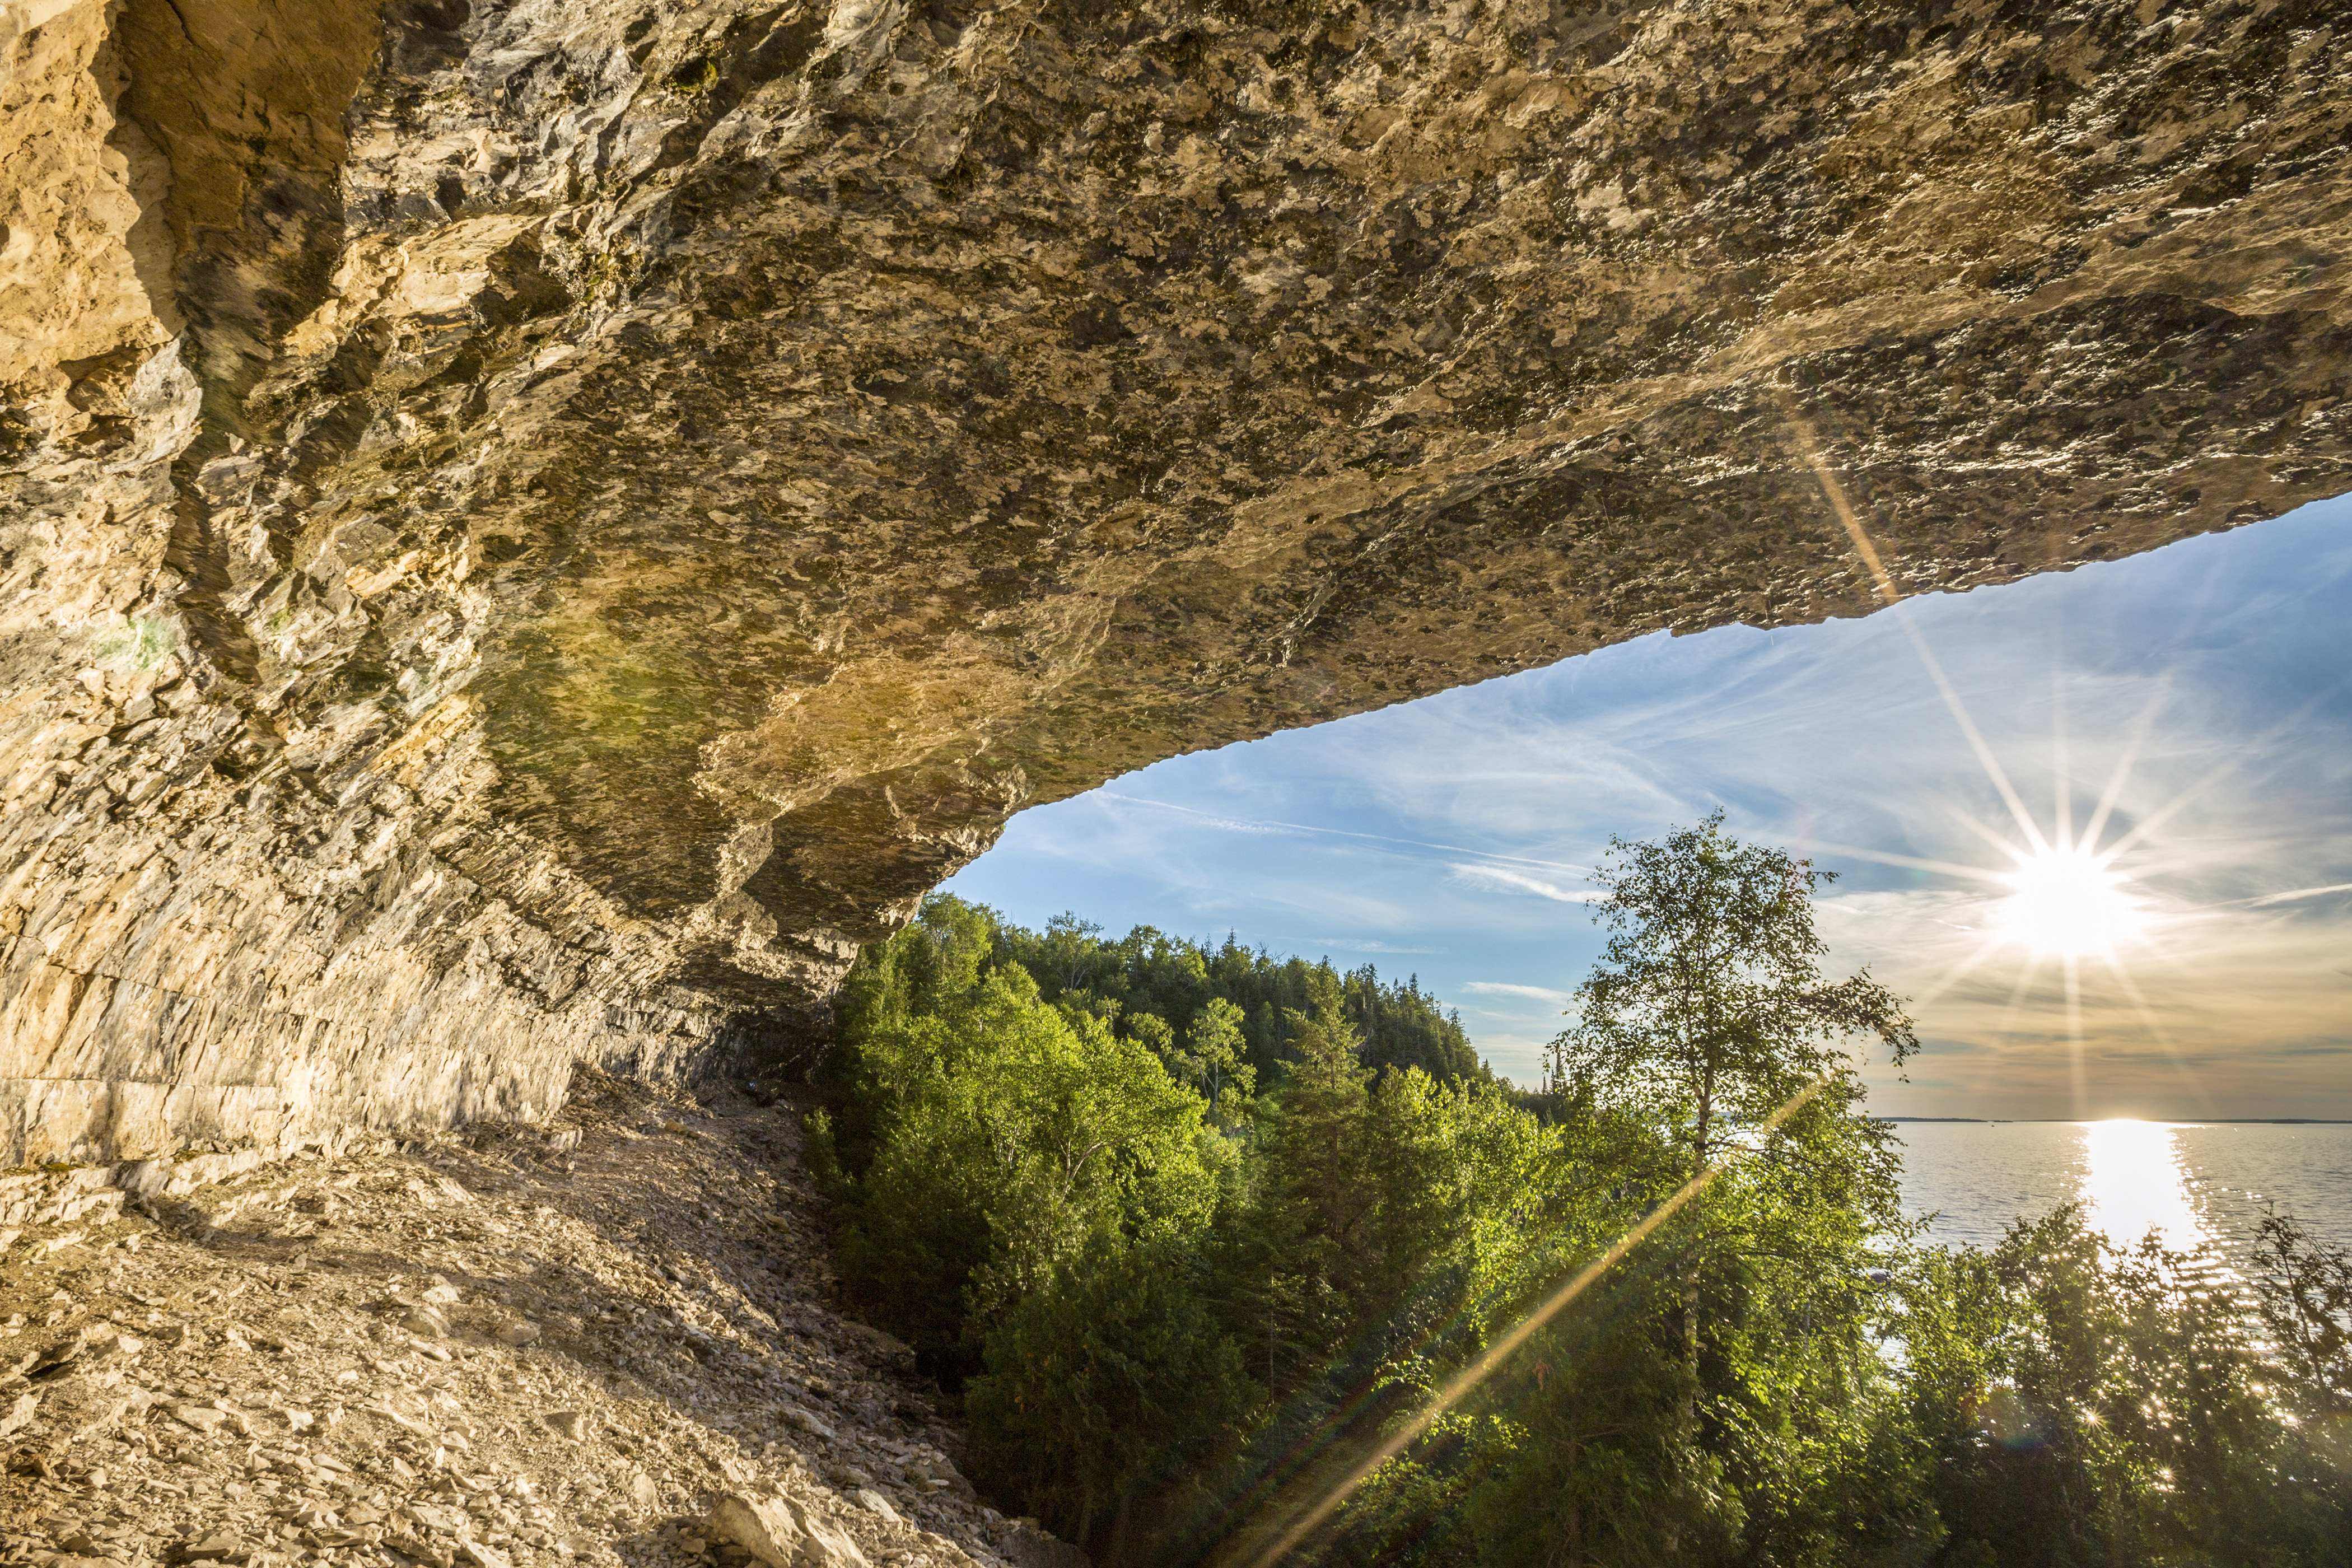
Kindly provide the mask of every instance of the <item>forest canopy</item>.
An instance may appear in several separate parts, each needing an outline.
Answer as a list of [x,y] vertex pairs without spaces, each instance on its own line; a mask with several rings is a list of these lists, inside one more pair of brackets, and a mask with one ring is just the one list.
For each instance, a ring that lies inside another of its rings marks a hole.
[[1115,942],[1072,916],[1032,932],[954,897],[933,896],[909,929],[863,954],[839,1001],[840,1047],[808,1131],[852,1304],[909,1342],[968,1418],[974,1479],[1008,1510],[1032,1513],[1106,1563],[1590,1564],[2310,1565],[2352,1561],[2350,1260],[2278,1217],[2251,1293],[2137,1238],[2095,1236],[2071,1207],[2018,1226],[1997,1248],[1939,1247],[1900,1203],[1898,1144],[1865,1107],[1859,1053],[1903,1058],[1917,1047],[1901,1002],[1866,975],[1829,975],[1811,903],[1823,875],[1782,850],[1733,840],[1716,817],[1649,844],[1621,843],[1597,879],[1609,946],[1579,991],[1540,1093],[1500,1082],[1479,1063],[1458,1020],[1416,984],[1139,929]]

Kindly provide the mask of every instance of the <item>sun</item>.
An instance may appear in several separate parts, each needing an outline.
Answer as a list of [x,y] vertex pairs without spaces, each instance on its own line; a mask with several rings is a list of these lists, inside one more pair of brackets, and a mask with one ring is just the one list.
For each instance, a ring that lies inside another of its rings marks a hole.
[[2012,890],[1999,907],[1999,928],[2010,939],[2040,953],[2068,957],[2107,952],[2140,933],[2142,909],[2126,889],[2126,879],[2109,868],[2105,858],[2082,847],[2046,846],[2022,859],[2017,869],[2001,877]]

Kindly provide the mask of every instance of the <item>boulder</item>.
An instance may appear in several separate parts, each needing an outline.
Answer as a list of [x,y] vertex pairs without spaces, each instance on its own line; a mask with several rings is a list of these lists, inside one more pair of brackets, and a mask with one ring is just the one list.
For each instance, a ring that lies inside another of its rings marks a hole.
[[771,1568],[868,1568],[868,1560],[846,1530],[795,1500],[780,1495],[760,1496],[738,1492],[720,1497],[709,1516],[707,1529],[711,1538],[731,1542]]

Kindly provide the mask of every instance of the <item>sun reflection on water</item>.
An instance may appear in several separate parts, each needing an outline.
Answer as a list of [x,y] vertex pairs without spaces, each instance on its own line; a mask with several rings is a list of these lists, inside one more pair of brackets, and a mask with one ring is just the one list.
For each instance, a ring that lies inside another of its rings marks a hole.
[[2086,1223],[2120,1247],[2135,1246],[2153,1229],[2165,1247],[2177,1252],[2196,1252],[2208,1239],[2190,1189],[2173,1126],[2126,1119],[2083,1123],[2084,1167],[2081,1191]]

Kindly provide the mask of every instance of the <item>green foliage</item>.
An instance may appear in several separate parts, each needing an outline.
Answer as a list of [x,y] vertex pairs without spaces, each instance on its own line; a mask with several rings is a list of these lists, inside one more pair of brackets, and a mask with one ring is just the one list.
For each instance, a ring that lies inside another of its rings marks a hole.
[[[1138,930],[1116,943],[1070,916],[1031,933],[948,897],[860,960],[845,990],[834,1100],[807,1119],[810,1168],[835,1200],[842,1271],[850,1293],[966,1398],[975,1476],[1007,1510],[1034,1512],[1107,1565],[1247,1561],[1540,1306],[1549,1316],[1289,1550],[1301,1563],[1400,1568],[2121,1568],[2126,1564],[2321,1568],[2352,1561],[2352,1258],[2274,1217],[2252,1296],[2192,1260],[2089,1235],[2071,1209],[2019,1227],[1993,1250],[1924,1247],[1898,1206],[1895,1144],[1865,1110],[1846,1043],[1874,1033],[1900,1062],[1916,1045],[1899,1002],[1866,976],[1825,978],[1811,905],[1820,877],[1782,852],[1731,840],[1717,819],[1618,853],[1601,879],[1612,934],[1536,1097],[1495,1082],[1419,987]],[[1612,1246],[1645,1223],[1647,1238],[1620,1258]]]
[[908,1012],[859,1031],[858,1061],[880,1137],[858,1182],[856,1216],[840,1242],[845,1275],[874,1312],[937,1366],[968,1368],[989,1324],[1098,1234],[1161,1238],[1204,1227],[1215,1207],[1227,1159],[1223,1142],[1204,1127],[1202,1101],[1170,1078],[1149,1052],[1092,1020],[1045,1005],[1024,971],[1007,964],[971,980],[951,942],[938,950],[950,961],[929,970],[908,966],[937,1012]]
[[[1218,1487],[1246,1472],[1253,1440],[1324,1421],[1344,1405],[1376,1412],[1433,1357],[1478,1332],[1474,1298],[1498,1289],[1525,1247],[1515,1217],[1542,1205],[1550,1133],[1479,1069],[1439,1079],[1418,1066],[1380,1065],[1361,1020],[1428,1046],[1441,1064],[1475,1068],[1458,1027],[1414,988],[1249,954],[1231,942],[1218,953],[1143,931],[1115,945],[1067,917],[1031,934],[951,898],[933,898],[908,931],[865,954],[844,989],[835,1103],[808,1121],[811,1167],[835,1200],[841,1271],[859,1307],[915,1345],[926,1366],[964,1389],[972,1418],[975,1465],[1016,1500],[1102,1549],[1139,1552],[1174,1520],[1213,1516]],[[1251,1016],[1293,997],[1266,1033]]]
[[2086,1229],[2070,1205],[2038,1221],[2019,1223],[1995,1249],[1921,1250],[1908,1257],[1900,1279],[1910,1424],[1927,1454],[1928,1496],[1951,1533],[1943,1561],[2039,1567],[2122,1568],[2122,1564],[2314,1564],[2341,1562],[2351,1546],[2343,1470],[2315,1448],[2306,1428],[2283,1419],[2277,1394],[2312,1386],[2284,1365],[2266,1363],[2238,1288],[2209,1267],[2148,1242],[2124,1248]]
[[1279,1114],[1268,1125],[1264,1155],[1265,1172],[1253,1242],[1266,1258],[1268,1310],[1282,1322],[1269,1337],[1287,1341],[1294,1360],[1318,1368],[1343,1344],[1378,1279],[1391,1277],[1380,1265],[1375,1217],[1391,1185],[1375,1176],[1369,1084],[1372,1073],[1360,1063],[1355,1033],[1328,999],[1318,1020],[1292,1014],[1294,1046],[1300,1053],[1279,1089]]
[[1688,1563],[1817,1560],[1900,1486],[1875,1451],[1873,1437],[1892,1387],[1876,1349],[1874,1272],[1904,1236],[1895,1154],[1885,1127],[1862,1113],[1863,1089],[1842,1047],[1848,1033],[1871,1030],[1892,1043],[1898,1062],[1915,1044],[1898,1002],[1865,976],[1825,982],[1810,900],[1820,876],[1782,851],[1731,840],[1717,816],[1654,844],[1615,843],[1597,913],[1612,930],[1601,961],[1577,992],[1576,1024],[1552,1044],[1549,1089],[1569,1123],[1614,1117],[1664,1156],[1647,1172],[1653,1203],[1686,1181],[1703,1184],[1646,1245],[1639,1268],[1623,1270],[1544,1337],[1517,1458],[1487,1489],[1486,1539],[1496,1560]]
[[2318,1242],[2290,1217],[2273,1209],[2258,1227],[2261,1266],[2258,1280],[2259,1311],[2279,1367],[2296,1399],[2296,1414],[2308,1429],[2326,1435],[2340,1465],[2352,1465],[2352,1250]]
[[820,1193],[835,1200],[855,1197],[855,1188],[842,1166],[831,1116],[821,1109],[810,1112],[803,1118],[804,1142],[803,1154]]
[[1321,1563],[1379,1563],[1403,1568],[1474,1568],[1486,1561],[1466,1504],[1469,1473],[1460,1458],[1483,1436],[1469,1423],[1451,1423],[1413,1457],[1392,1459],[1369,1477],[1349,1500],[1315,1557]]
[[1170,1069],[1207,1096],[1213,1112],[1226,1124],[1246,1116],[1256,1079],[1255,1068],[1244,1058],[1247,1044],[1243,1029],[1245,1016],[1238,1005],[1223,996],[1213,996],[1195,1013],[1186,1031],[1184,1049],[1169,1053]]
[[1127,1035],[1147,1017],[1184,1030],[1186,1051],[1200,1057],[1202,1044],[1192,1036],[1202,1011],[1223,1001],[1234,1034],[1219,1037],[1261,1083],[1296,1055],[1295,1019],[1311,1019],[1333,1004],[1359,1035],[1368,1067],[1416,1066],[1440,1079],[1486,1076],[1457,1016],[1445,1012],[1412,980],[1384,982],[1370,965],[1350,972],[1244,949],[1231,936],[1217,949],[1139,926],[1115,942],[1102,940],[1101,928],[1067,914],[1052,919],[1044,933],[1001,926],[997,935],[996,959],[1019,963],[1034,976],[1045,999],[1104,1019]]
[[1696,1390],[1676,1346],[1678,1304],[1675,1294],[1638,1272],[1610,1283],[1561,1323],[1536,1335],[1492,1400],[1511,1417],[1468,1504],[1480,1545],[1477,1562],[1498,1568],[1629,1568],[1722,1561],[1737,1539],[1741,1519],[1737,1499],[1725,1484],[1720,1462],[1705,1449],[1689,1414]]
[[1257,1403],[1234,1342],[1220,1332],[1208,1310],[1197,1254],[1165,1238],[1132,1243],[1098,1232],[1009,1310],[987,1343],[986,1372],[967,1384],[967,1402],[979,1479],[1003,1495],[1018,1497],[1050,1527],[1073,1539],[1097,1542],[1116,1557],[1137,1533],[1142,1507],[1165,1508],[1171,1487],[1213,1457]]
[[1656,845],[1613,840],[1612,862],[1594,879],[1608,896],[1597,908],[1611,931],[1602,960],[1577,991],[1576,1026],[1553,1042],[1550,1068],[1554,1089],[1586,1087],[1598,1095],[1649,1108],[1669,1119],[1691,1149],[1690,1172],[1703,1170],[1740,1128],[1759,1125],[1800,1091],[1822,1081],[1852,1079],[1842,1040],[1858,1031],[1875,1032],[1890,1044],[1898,1066],[1917,1045],[1899,1001],[1863,973],[1840,983],[1824,982],[1818,961],[1829,951],[1811,922],[1811,891],[1832,877],[1775,847],[1743,845],[1722,833],[1720,811],[1696,827],[1676,831]]

